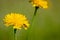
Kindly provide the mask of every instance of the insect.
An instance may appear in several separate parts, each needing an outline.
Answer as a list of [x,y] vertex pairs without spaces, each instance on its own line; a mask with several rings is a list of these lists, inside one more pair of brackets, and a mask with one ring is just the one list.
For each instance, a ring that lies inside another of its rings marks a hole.
[[23,23],[24,27],[28,27],[24,24]]

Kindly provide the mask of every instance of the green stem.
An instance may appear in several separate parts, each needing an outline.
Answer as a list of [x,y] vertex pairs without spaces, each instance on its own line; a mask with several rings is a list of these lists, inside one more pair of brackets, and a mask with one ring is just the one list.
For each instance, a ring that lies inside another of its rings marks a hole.
[[16,30],[18,29],[14,29],[14,34],[16,34]]
[[16,32],[17,29],[14,29],[14,40],[15,40],[15,36]]
[[31,21],[31,25],[28,31],[27,30],[27,35],[26,40],[28,40],[30,31],[31,29],[31,27],[33,23],[33,21],[36,15],[37,11],[39,7],[35,7],[35,10]]
[[36,6],[35,8],[34,15],[35,16],[37,11],[39,7]]
[[[36,6],[35,9],[31,22],[34,22],[33,21],[36,15],[37,11],[39,7]],[[31,23],[31,24],[32,24],[32,23]]]

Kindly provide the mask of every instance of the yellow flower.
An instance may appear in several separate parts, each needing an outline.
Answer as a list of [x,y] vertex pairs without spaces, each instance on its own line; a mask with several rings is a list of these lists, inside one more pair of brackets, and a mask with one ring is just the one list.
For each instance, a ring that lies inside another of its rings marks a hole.
[[30,2],[32,3],[34,7],[37,6],[37,7],[48,8],[48,7],[47,3],[48,5],[47,1],[43,0],[31,0]]
[[29,23],[27,19],[24,15],[16,13],[9,13],[11,14],[7,14],[4,18],[3,20],[5,24],[7,27],[11,25],[13,25],[14,30],[15,29],[19,29],[24,28],[26,31],[29,26]]

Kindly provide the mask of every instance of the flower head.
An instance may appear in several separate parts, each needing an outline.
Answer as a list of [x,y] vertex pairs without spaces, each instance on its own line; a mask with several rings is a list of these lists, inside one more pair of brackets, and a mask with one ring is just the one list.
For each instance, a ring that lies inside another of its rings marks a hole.
[[29,23],[27,19],[24,15],[16,13],[9,13],[11,14],[7,14],[3,20],[6,26],[14,25],[13,26],[13,28],[16,29],[21,29],[22,27],[27,30],[28,26],[29,28]]
[[48,7],[47,3],[48,5],[47,1],[43,0],[31,0],[30,2],[32,3],[34,7],[37,6],[37,7],[48,8]]

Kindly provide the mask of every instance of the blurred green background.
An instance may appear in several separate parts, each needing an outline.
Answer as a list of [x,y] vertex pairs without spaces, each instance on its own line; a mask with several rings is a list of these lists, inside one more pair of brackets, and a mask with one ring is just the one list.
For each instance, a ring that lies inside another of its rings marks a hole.
[[[30,29],[26,30],[22,29],[23,30],[18,30],[16,36],[16,40],[60,40],[60,0],[47,0],[48,2],[48,7],[49,5],[48,9],[44,9],[42,8],[38,9],[37,14],[33,22],[31,27],[30,28],[32,29],[28,30]],[[0,0],[0,40],[14,40],[13,28],[11,27],[7,27],[9,28],[5,27],[5,26],[3,22],[3,19],[5,15],[12,12],[17,13],[21,13],[25,15],[26,15],[26,16],[31,24],[31,21],[34,11],[35,8],[33,7],[32,6],[28,1],[30,0]],[[28,31],[29,31],[29,32],[28,33]]]

